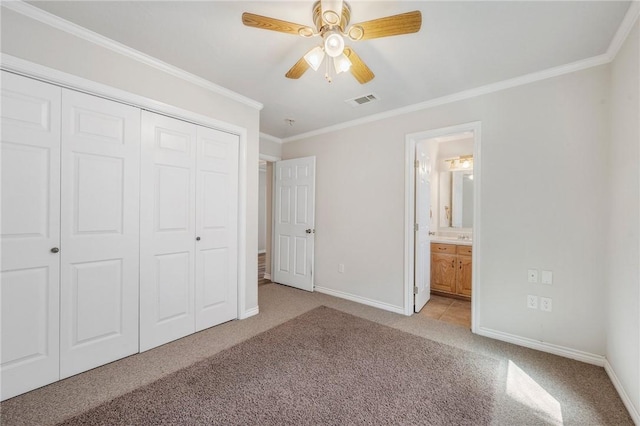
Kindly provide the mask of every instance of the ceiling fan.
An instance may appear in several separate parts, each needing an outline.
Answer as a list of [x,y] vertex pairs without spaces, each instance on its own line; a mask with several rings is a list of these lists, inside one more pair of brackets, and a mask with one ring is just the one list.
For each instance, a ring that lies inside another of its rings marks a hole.
[[307,52],[286,74],[286,78],[299,79],[310,67],[317,71],[326,56],[325,67],[326,67],[325,78],[331,83],[333,70],[337,74],[348,71],[362,84],[369,82],[374,78],[374,74],[355,52],[351,47],[345,46],[345,36],[353,41],[364,40],[418,32],[421,27],[422,19],[420,11],[414,11],[363,22],[349,26],[351,11],[349,4],[340,0],[323,0],[314,2],[312,15],[315,28],[308,26],[245,12],[242,16],[242,23],[247,26],[297,35],[307,38],[320,36],[323,40],[322,45],[315,47]]

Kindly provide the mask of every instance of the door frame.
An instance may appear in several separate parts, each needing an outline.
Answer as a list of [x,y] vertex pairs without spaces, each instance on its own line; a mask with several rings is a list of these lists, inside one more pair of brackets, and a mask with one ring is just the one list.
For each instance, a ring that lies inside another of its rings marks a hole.
[[415,171],[416,145],[418,141],[468,131],[472,131],[474,135],[473,149],[474,155],[474,185],[473,242],[472,255],[473,259],[472,270],[471,323],[471,331],[476,334],[479,327],[480,305],[479,298],[481,282],[480,278],[481,264],[481,192],[482,188],[481,169],[481,121],[476,121],[452,126],[427,130],[405,135],[405,229],[404,270],[404,314],[408,316],[413,314],[414,299],[415,265],[414,259],[415,251]]
[[[270,254],[270,274],[269,279],[271,279],[273,271],[274,265],[274,255],[273,231],[275,224],[274,219],[275,193],[273,189],[275,185],[275,173],[273,173],[271,181],[271,189],[272,187],[271,196],[271,227],[272,233],[270,241],[266,241],[265,244],[269,246]],[[259,153],[259,160],[263,160],[274,164],[278,161],[282,160],[282,156],[276,156]],[[263,135],[261,132],[261,138]]]
[[[104,84],[97,82],[3,53],[0,53],[0,69],[19,75],[58,86],[78,91],[167,116],[191,123],[233,134],[238,135],[240,139],[239,144],[238,206],[238,289],[237,318],[241,320],[259,314],[258,306],[246,308],[247,276],[247,217],[248,183],[247,177],[249,152],[248,147],[249,132],[247,128],[187,110]],[[261,104],[255,103],[254,108],[261,108]]]

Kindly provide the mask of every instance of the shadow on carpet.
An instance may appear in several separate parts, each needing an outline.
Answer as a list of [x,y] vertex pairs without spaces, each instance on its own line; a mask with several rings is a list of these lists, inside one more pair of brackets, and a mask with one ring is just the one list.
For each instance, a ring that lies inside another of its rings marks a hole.
[[329,308],[322,306],[193,365],[65,421],[62,425],[183,424],[341,424],[457,424],[480,425],[490,423],[499,361],[441,344]]

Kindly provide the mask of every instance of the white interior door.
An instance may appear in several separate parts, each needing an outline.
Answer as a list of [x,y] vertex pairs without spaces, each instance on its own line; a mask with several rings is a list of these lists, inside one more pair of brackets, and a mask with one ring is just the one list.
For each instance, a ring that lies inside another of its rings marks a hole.
[[313,262],[315,227],[315,157],[300,158],[275,162],[275,172],[274,243],[274,260],[273,281],[279,283],[309,291],[313,291]]
[[194,299],[195,223],[196,129],[195,125],[149,112],[142,111],[142,135],[140,227],[140,350],[144,351],[195,332]]
[[419,312],[424,306],[430,298],[430,239],[429,235],[430,227],[431,192],[430,187],[430,158],[427,151],[427,144],[425,140],[416,144],[416,169],[415,178],[416,182],[415,207],[416,226],[415,239],[415,260],[414,293],[415,297],[414,304],[414,311]]
[[196,259],[195,286],[195,315],[197,331],[237,318],[238,236],[237,226],[238,208],[238,158],[239,136],[198,126],[197,131],[196,234],[195,255]]
[[60,247],[60,111],[61,88],[8,73],[2,72],[1,110],[2,114],[1,150],[1,276],[0,280],[1,316],[1,337],[0,396],[2,400],[50,383],[59,379],[59,255],[56,250]]
[[138,352],[139,224],[140,109],[69,90],[63,90],[62,107],[61,283],[60,342],[60,376],[64,378]]

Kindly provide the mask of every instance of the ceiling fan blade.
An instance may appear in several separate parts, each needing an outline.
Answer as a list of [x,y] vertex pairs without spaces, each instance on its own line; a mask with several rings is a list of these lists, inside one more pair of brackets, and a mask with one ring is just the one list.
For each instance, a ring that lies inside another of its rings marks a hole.
[[245,12],[242,16],[242,21],[244,25],[257,28],[269,30],[308,37],[315,34],[314,30],[307,26],[277,19]]
[[349,29],[348,34],[352,40],[364,40],[413,33],[418,32],[421,27],[422,19],[420,10],[396,15],[395,15],[355,24]]
[[297,79],[301,77],[305,73],[309,67],[309,65],[303,55],[303,57],[294,64],[285,75],[288,78],[293,79]]
[[364,84],[372,80],[375,76],[373,72],[369,68],[354,51],[349,47],[344,48],[344,53],[351,62],[350,71],[357,81]]

